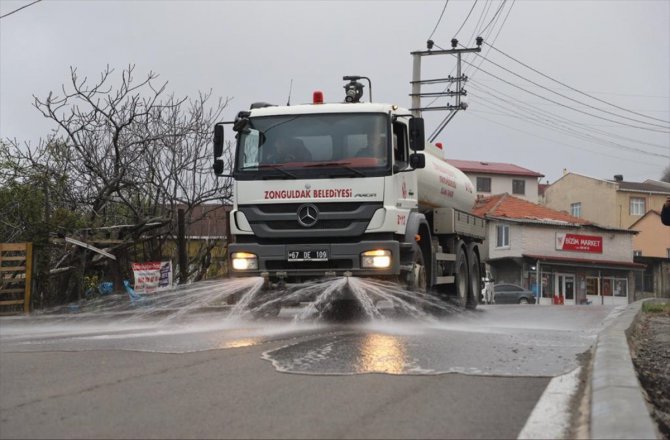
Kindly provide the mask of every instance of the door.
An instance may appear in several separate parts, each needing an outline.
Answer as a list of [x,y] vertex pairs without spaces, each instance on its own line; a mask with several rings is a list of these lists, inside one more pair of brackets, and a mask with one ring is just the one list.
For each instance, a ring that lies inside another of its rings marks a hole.
[[575,276],[570,274],[556,274],[555,283],[555,296],[563,297],[564,304],[568,304],[575,305]]

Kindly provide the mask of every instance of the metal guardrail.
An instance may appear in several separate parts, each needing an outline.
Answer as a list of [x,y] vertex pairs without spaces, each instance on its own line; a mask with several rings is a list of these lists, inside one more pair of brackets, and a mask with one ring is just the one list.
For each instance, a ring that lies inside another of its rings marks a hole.
[[29,313],[30,309],[30,302],[32,278],[32,268],[33,262],[32,243],[0,243],[0,315],[20,313],[20,309],[15,306],[22,306],[23,313]]

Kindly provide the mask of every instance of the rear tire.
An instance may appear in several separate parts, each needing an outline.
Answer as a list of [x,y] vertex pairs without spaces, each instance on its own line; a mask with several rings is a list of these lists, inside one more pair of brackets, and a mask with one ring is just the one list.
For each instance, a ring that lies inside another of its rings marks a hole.
[[472,243],[467,246],[468,275],[469,285],[466,307],[468,309],[475,310],[479,302],[479,298],[481,295],[481,274],[480,261],[476,251],[476,244]]
[[519,304],[529,304],[529,300],[526,298],[520,298],[519,300]]
[[456,254],[456,258],[454,262],[454,273],[455,279],[453,284],[449,285],[448,291],[450,295],[457,304],[462,307],[466,307],[467,305],[469,293],[469,285],[467,253],[462,242],[460,240],[457,245]]

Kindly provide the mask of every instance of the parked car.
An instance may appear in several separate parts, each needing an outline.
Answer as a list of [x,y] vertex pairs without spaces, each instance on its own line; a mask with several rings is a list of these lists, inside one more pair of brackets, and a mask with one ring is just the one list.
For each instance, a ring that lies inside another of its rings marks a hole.
[[496,284],[494,287],[494,302],[497,304],[534,304],[536,300],[532,292],[520,286],[513,284]]

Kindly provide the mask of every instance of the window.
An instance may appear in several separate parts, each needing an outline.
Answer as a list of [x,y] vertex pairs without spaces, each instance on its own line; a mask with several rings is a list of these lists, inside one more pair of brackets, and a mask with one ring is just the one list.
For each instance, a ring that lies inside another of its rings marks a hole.
[[642,251],[638,250],[634,250],[633,252],[633,256],[636,257],[641,257],[642,255]]
[[571,215],[574,217],[581,217],[581,202],[571,203]]
[[512,184],[512,190],[513,194],[522,195],[526,194],[525,193],[525,180],[523,180],[513,179]]
[[630,197],[630,215],[639,216],[644,215],[646,210],[645,207],[645,198]]
[[393,149],[395,162],[400,164],[399,165],[402,169],[407,161],[408,163],[407,154],[406,142],[407,136],[407,126],[404,124],[396,121],[393,125]]
[[477,177],[476,179],[477,191],[478,192],[490,193],[491,191],[491,178],[487,177]]
[[496,228],[497,232],[497,236],[496,247],[499,248],[510,247],[509,234],[509,225],[497,225]]

